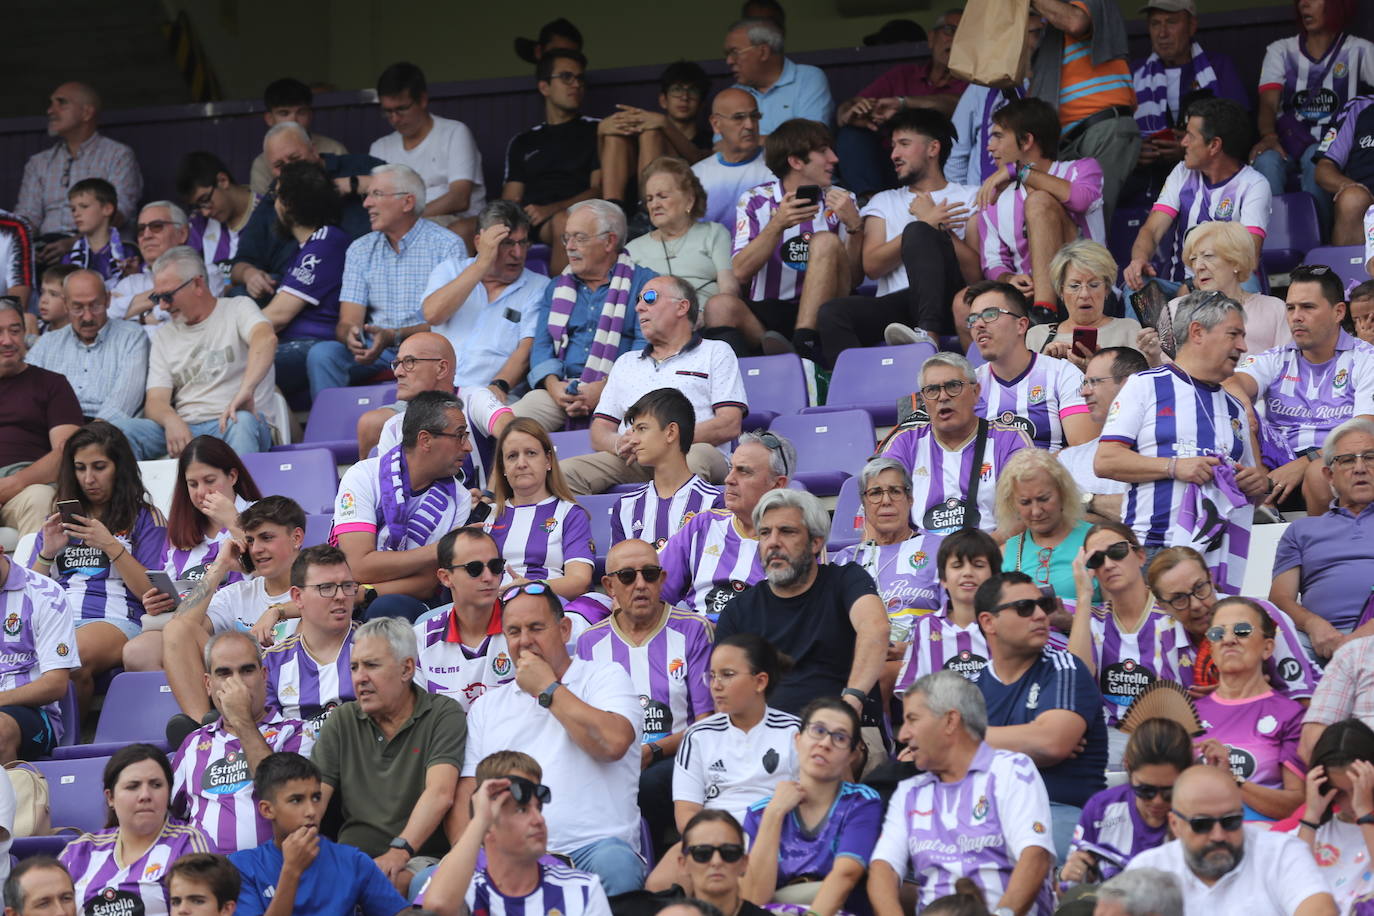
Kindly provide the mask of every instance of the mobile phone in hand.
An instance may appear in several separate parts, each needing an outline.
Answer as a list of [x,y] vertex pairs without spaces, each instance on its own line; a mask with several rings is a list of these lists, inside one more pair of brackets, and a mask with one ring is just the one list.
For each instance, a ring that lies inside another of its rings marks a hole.
[[821,196],[821,188],[817,185],[805,185],[797,188],[795,194],[797,201],[804,201],[810,204],[814,205],[819,203]]
[[164,570],[149,570],[148,575],[150,583],[156,590],[173,598],[174,610],[179,601],[179,591],[171,578]]
[[1096,354],[1099,349],[1097,328],[1074,328],[1072,333],[1071,352],[1078,356],[1084,353]]
[[84,513],[80,501],[76,500],[61,500],[56,503],[56,507],[60,515],[63,524],[76,524],[74,516]]

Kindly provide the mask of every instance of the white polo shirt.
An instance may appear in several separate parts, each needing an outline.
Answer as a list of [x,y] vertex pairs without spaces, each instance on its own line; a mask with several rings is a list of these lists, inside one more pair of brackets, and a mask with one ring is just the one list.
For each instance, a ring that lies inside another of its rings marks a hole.
[[747,733],[732,723],[727,713],[716,713],[688,727],[676,754],[673,781],[673,800],[693,802],[728,811],[742,824],[749,806],[772,795],[777,782],[799,778],[795,739],[801,723],[797,716],[768,707],[763,718]]

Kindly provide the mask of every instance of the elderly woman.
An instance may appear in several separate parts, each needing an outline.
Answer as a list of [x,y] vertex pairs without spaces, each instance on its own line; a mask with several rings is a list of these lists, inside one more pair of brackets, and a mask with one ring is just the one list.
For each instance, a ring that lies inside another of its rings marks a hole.
[[[1026,335],[1026,347],[1050,356],[1069,359],[1082,369],[1097,349],[1113,346],[1136,347],[1143,327],[1134,319],[1109,317],[1104,311],[1107,297],[1115,282],[1119,267],[1103,245],[1087,239],[1077,239],[1062,247],[1050,263],[1051,280],[1070,316],[1067,321],[1032,327]],[[1096,347],[1089,347],[1080,342],[1076,350],[1073,346],[1074,333],[1081,330],[1096,332]]]
[[636,263],[664,275],[677,276],[691,285],[704,305],[703,316],[744,303],[739,297],[740,287],[734,275],[731,258],[731,240],[728,230],[717,222],[701,221],[705,213],[707,196],[699,180],[685,161],[671,157],[661,157],[649,163],[640,177],[645,202],[654,230],[627,243],[626,249]]
[[1090,524],[1083,520],[1083,504],[1080,491],[1066,469],[1049,452],[1039,449],[1023,449],[1012,456],[998,477],[996,491],[996,515],[1006,534],[1020,528],[1020,533],[1008,535],[1003,552],[1002,570],[1026,572],[1039,586],[1052,588],[1057,596],[1068,600],[1076,595],[1073,567],[1074,558],[1080,551]]

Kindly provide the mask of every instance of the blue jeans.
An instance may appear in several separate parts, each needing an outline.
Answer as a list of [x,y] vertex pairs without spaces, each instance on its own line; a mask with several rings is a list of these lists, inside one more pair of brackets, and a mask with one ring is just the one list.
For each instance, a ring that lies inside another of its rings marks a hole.
[[[268,423],[260,417],[247,411],[239,411],[227,425],[225,431],[220,432],[218,419],[210,420],[188,425],[192,437],[207,435],[223,440],[239,454],[267,451],[272,447],[272,430]],[[165,432],[160,424],[149,418],[129,418],[115,423],[130,441],[138,460],[148,460],[165,456],[167,452]]]
[[[315,345],[325,342],[320,339],[311,338],[279,341],[275,357],[275,367],[276,381],[282,392],[289,400],[294,394],[310,387],[307,366],[308,354]],[[318,394],[317,390],[310,388],[310,398],[312,403]]]
[[377,374],[388,369],[397,352],[395,348],[388,348],[379,354],[378,361],[369,365],[359,364],[346,346],[336,340],[319,342],[308,349],[305,358],[305,367],[313,397],[319,392],[327,388],[345,387],[364,383]]
[[1075,829],[1082,815],[1082,807],[1051,801],[1051,828],[1056,851],[1058,864],[1062,866],[1066,859]]
[[1274,196],[1284,193],[1289,176],[1295,172],[1299,174],[1300,189],[1312,195],[1316,206],[1323,239],[1328,238],[1334,212],[1333,196],[1318,185],[1315,179],[1315,165],[1314,158],[1320,144],[1313,142],[1297,160],[1291,157],[1285,159],[1276,150],[1267,150],[1256,157],[1251,166],[1268,180]]
[[575,850],[570,855],[576,868],[598,876],[608,896],[639,889],[643,886],[646,875],[646,864],[626,842],[618,838],[607,838],[592,843]]

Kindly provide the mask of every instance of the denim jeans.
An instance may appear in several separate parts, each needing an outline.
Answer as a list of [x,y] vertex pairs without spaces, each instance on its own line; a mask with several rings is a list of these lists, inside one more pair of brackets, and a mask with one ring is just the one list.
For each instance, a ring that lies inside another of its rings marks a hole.
[[1251,166],[1269,181],[1271,194],[1275,196],[1284,193],[1289,176],[1295,172],[1299,174],[1300,189],[1312,195],[1316,206],[1323,239],[1328,238],[1334,211],[1333,197],[1318,185],[1315,179],[1315,165],[1314,158],[1320,145],[1313,142],[1298,159],[1291,157],[1284,159],[1277,150],[1266,150],[1257,157]]
[[[283,340],[278,343],[275,358],[275,373],[277,383],[283,394],[289,399],[296,393],[310,388],[307,369],[307,358],[311,348],[325,341],[315,338]],[[319,392],[311,388],[310,399],[312,404]]]
[[600,879],[606,894],[610,896],[642,888],[646,875],[646,864],[625,841],[618,838],[606,838],[592,843],[575,850],[570,855],[576,868],[597,875]]
[[1062,866],[1066,859],[1075,829],[1082,815],[1081,807],[1050,801],[1052,834],[1057,854],[1057,863]]
[[346,346],[336,340],[320,341],[308,349],[305,358],[306,372],[313,397],[326,388],[336,388],[362,384],[378,373],[388,369],[397,352],[395,348],[388,348],[379,354],[378,361],[369,365],[359,364]]
[[[218,419],[188,425],[192,436],[209,435],[223,440],[239,454],[266,451],[272,447],[272,431],[270,425],[258,415],[240,410],[221,433]],[[130,418],[119,420],[114,424],[124,432],[139,460],[148,460],[163,457],[167,452],[165,433],[161,425],[149,418]]]

